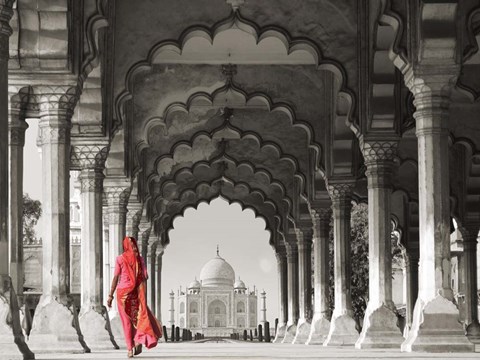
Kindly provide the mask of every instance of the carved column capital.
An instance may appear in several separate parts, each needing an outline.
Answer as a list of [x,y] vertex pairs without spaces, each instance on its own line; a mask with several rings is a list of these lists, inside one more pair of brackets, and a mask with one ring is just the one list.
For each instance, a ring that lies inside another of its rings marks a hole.
[[328,192],[333,203],[346,202],[350,202],[352,198],[352,194],[355,184],[355,183],[350,181],[348,182],[339,182],[329,183],[327,187]]
[[40,146],[48,144],[66,144],[69,139],[70,135],[71,123],[67,121],[50,122],[41,120],[39,123],[38,133],[37,140],[37,145]]
[[39,107],[40,117],[44,117],[53,115],[63,117],[67,120],[70,120],[74,110],[78,97],[77,89],[75,86],[65,85],[58,86],[35,86],[35,93]]
[[8,125],[9,131],[9,145],[12,146],[21,146],[23,147],[25,143],[25,131],[28,127],[28,124],[23,120],[17,119],[12,120],[14,121],[10,120]]
[[397,154],[398,142],[397,140],[386,140],[384,141],[380,140],[375,141],[364,141],[362,151],[367,166],[370,164],[374,164],[377,162],[393,162]]
[[313,226],[313,241],[321,237],[321,229],[324,227],[329,228],[332,214],[331,208],[321,208],[317,209],[313,209],[311,210],[311,214]]
[[299,260],[298,259],[298,246],[295,244],[287,243],[286,246],[286,250],[287,258],[288,262],[295,261]]
[[426,131],[430,133],[435,132],[446,132],[449,113],[451,91],[456,83],[460,73],[460,66],[456,64],[450,64],[448,65],[427,65],[412,67],[405,73],[405,83],[414,96],[414,105],[416,109],[414,116],[416,123],[416,129],[417,135],[421,135]]
[[115,185],[111,183],[104,186],[104,190],[107,201],[108,206],[107,208],[109,220],[112,223],[124,223],[126,220],[126,213],[127,211],[126,206],[128,202],[130,191],[130,187],[125,185]]
[[71,148],[71,168],[88,169],[93,169],[104,170],[105,164],[109,150],[107,145],[99,144],[101,145],[92,145],[74,144]]

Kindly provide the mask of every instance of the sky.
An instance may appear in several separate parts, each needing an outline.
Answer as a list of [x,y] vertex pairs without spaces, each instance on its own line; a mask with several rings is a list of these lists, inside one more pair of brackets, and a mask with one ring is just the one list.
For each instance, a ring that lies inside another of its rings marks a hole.
[[[176,293],[181,285],[183,289],[199,275],[203,265],[216,255],[216,246],[219,245],[220,254],[234,269],[236,278],[240,277],[252,291],[255,285],[259,292],[264,289],[267,295],[267,319],[272,324],[278,315],[278,281],[276,260],[273,248],[268,244],[269,234],[265,229],[265,223],[263,219],[255,217],[254,212],[249,209],[242,210],[239,204],[230,204],[219,197],[209,204],[203,203],[199,205],[198,209],[188,208],[183,217],[177,218],[174,223],[174,228],[170,233],[170,243],[167,247],[163,257],[162,280],[162,319],[165,324],[168,320],[169,312],[169,293],[172,289]],[[38,120],[27,120],[29,127],[26,132],[26,138],[24,152],[24,191],[34,199],[42,200],[42,173],[41,158],[36,145],[36,140],[38,128]],[[38,236],[42,237],[41,218],[36,230]],[[260,310],[260,296],[257,306]]]

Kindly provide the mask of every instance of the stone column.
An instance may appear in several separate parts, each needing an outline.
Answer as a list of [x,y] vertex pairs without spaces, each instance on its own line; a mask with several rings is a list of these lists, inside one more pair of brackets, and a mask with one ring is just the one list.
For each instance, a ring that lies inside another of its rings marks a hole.
[[369,246],[369,299],[360,336],[355,344],[356,348],[398,348],[404,340],[401,332],[397,325],[396,309],[392,299],[392,261],[391,238],[391,208],[392,174],[398,141],[392,138],[391,140],[365,141],[363,145],[363,154],[367,169],[366,174],[368,181],[368,212]]
[[110,273],[110,257],[109,234],[109,224],[108,207],[104,204],[106,204],[106,198],[105,193],[103,193],[102,204],[103,231],[103,236],[102,249],[103,255],[102,259],[103,263],[103,297],[104,303],[105,305],[110,291],[111,281],[111,276],[114,275]]
[[[126,216],[127,208],[126,208],[130,190],[130,184],[124,179],[106,178],[104,181],[104,191],[106,195],[108,207],[107,208],[108,219],[109,251],[109,264],[110,262],[108,290],[110,289],[115,267],[116,259],[123,251],[123,240],[125,236]],[[118,314],[117,301],[114,299],[109,315],[110,323],[112,332],[115,339],[124,339],[123,328]],[[117,344],[123,348],[125,344],[119,341]]]
[[156,311],[156,244],[151,244],[153,245],[149,245],[149,249],[147,257],[147,261],[148,275],[149,275],[147,283],[147,304],[154,315]]
[[157,258],[156,259],[156,301],[155,307],[156,311],[155,314],[157,318],[160,322],[162,321],[161,310],[161,301],[162,293],[161,289],[162,269],[162,263],[164,251],[164,247],[159,243],[158,245],[157,243],[156,254]]
[[480,343],[480,327],[478,317],[478,299],[477,276],[477,240],[480,224],[470,224],[462,231],[464,248],[463,257],[463,270],[465,290],[465,322],[468,339],[472,342],[477,344]]
[[71,118],[76,98],[76,91],[75,87],[59,86],[37,88],[40,111],[39,134],[37,142],[42,151],[42,162],[43,182],[42,221],[44,229],[43,252],[43,294],[36,309],[28,344],[34,351],[77,352],[90,351],[83,341],[83,337],[78,326],[77,314],[68,297],[70,269],[69,262],[69,204],[70,138]]
[[330,182],[328,188],[332,203],[334,231],[334,265],[335,299],[335,306],[331,322],[329,333],[324,344],[325,346],[336,345],[354,345],[358,337],[358,333],[356,329],[356,323],[353,317],[353,312],[351,296],[351,264],[350,260],[351,254],[350,238],[351,228],[350,224],[352,203],[351,205],[351,198],[354,182]]
[[312,299],[311,292],[312,288],[311,279],[312,275],[311,270],[311,258],[312,236],[312,230],[304,230],[302,231],[297,229],[296,232],[298,244],[298,260],[299,278],[298,282],[299,286],[299,319],[295,337],[292,343],[297,344],[305,344],[308,339],[311,329]]
[[419,252],[418,248],[410,248],[407,252],[406,256],[404,256],[405,260],[406,274],[406,331],[404,331],[404,336],[407,335],[411,328],[413,320],[413,312],[414,308],[418,295],[418,278],[419,256]]
[[104,305],[103,290],[103,248],[102,244],[103,226],[102,210],[103,182],[104,177],[103,172],[108,150],[108,141],[98,139],[88,141],[89,144],[78,144],[72,147],[72,164],[81,169],[79,177],[81,188],[82,217],[81,242],[81,306],[79,322],[86,341],[92,349],[96,350],[118,348],[109,329],[108,314]]
[[279,278],[279,282],[278,286],[279,290],[279,319],[275,338],[274,343],[278,343],[282,341],[285,336],[286,329],[287,325],[288,315],[288,297],[287,290],[288,284],[287,263],[286,252],[284,248],[279,248],[276,253],[278,274]]
[[435,66],[419,65],[406,73],[405,82],[415,97],[414,104],[416,108],[414,115],[416,122],[416,133],[418,140],[419,217],[420,246],[419,279],[419,294],[415,307],[412,327],[408,337],[402,345],[402,351],[472,351],[473,345],[468,341],[458,320],[459,312],[453,301],[453,292],[451,288],[450,247],[450,231],[449,146],[449,137],[448,124],[451,89],[457,80],[459,69],[457,65],[440,65]]
[[288,299],[288,317],[287,326],[284,339],[283,338],[282,343],[292,343],[296,333],[296,331],[299,313],[298,292],[298,249],[296,244],[291,240],[292,242],[286,244],[287,256],[288,287],[287,289]]
[[138,240],[139,228],[138,227],[142,216],[143,204],[139,202],[128,203],[128,209],[126,217],[126,235],[133,237]]
[[25,140],[25,131],[28,127],[21,113],[20,107],[21,103],[11,102],[10,106],[9,137],[9,219],[10,256],[9,265],[13,285],[16,291],[17,295],[21,296],[23,292],[24,275],[23,268],[23,173],[24,156],[23,152]]
[[331,313],[329,303],[329,274],[330,270],[329,265],[329,239],[331,212],[331,209],[320,209],[316,210],[312,210],[313,232],[314,268],[314,314],[310,334],[306,344],[313,345],[323,344],[329,334]]
[[9,37],[12,32],[9,22],[13,14],[12,6],[14,1],[8,0],[0,0],[0,344],[2,357],[11,358],[34,359],[34,355],[26,345],[21,326],[18,304],[15,288],[9,275],[9,240],[8,231],[9,209],[9,179],[8,156],[8,70],[9,48]]

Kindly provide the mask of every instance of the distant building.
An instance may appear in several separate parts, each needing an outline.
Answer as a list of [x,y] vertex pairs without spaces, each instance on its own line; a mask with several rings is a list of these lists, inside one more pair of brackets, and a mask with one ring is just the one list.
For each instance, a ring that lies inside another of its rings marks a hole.
[[[217,255],[203,266],[199,280],[195,279],[188,287],[186,291],[179,290],[177,304],[177,320],[176,324],[182,328],[187,328],[195,332],[202,333],[206,336],[228,336],[232,333],[256,328],[258,319],[257,314],[257,290],[249,291],[241,279],[235,280],[235,272],[231,265],[220,256],[217,248]],[[170,322],[173,322],[173,311],[171,311],[172,317]]]

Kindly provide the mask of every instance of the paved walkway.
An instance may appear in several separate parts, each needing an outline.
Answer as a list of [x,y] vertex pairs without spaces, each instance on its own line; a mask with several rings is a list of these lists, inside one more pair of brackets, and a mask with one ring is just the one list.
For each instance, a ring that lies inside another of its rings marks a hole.
[[[430,353],[402,353],[398,350],[357,350],[352,347],[344,348],[283,344],[250,343],[246,342],[202,343],[188,342],[186,343],[161,343],[154,349],[145,351],[136,358],[141,359],[214,359],[287,359],[460,359],[480,359],[480,353],[469,353],[465,354],[451,353],[434,354]],[[75,359],[126,359],[126,350],[112,350],[86,354],[36,354],[36,359],[66,360]]]

